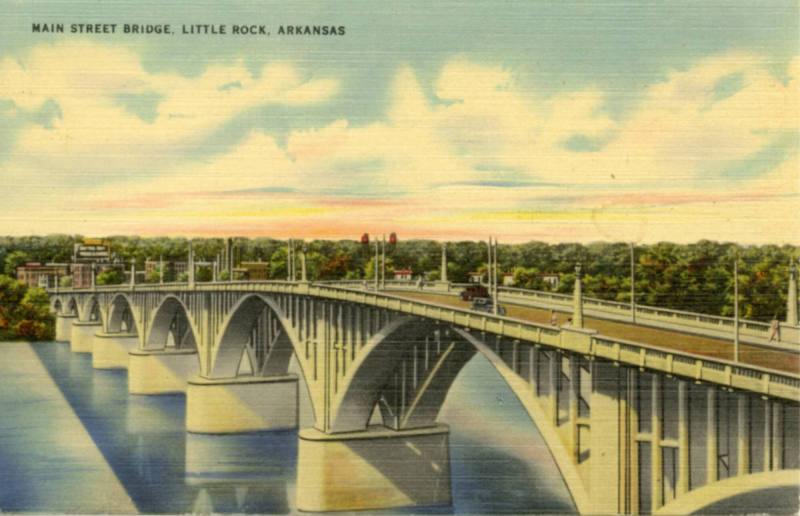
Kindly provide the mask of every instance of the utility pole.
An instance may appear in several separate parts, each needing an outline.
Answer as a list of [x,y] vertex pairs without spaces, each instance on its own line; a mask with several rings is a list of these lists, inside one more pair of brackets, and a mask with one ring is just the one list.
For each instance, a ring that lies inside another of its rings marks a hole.
[[304,241],[301,250],[301,282],[307,282],[307,268],[306,261],[307,245]]
[[632,323],[636,323],[635,291],[635,249],[633,241],[630,245],[630,259],[631,281],[631,315]]
[[375,280],[374,278],[375,284],[375,289],[377,293],[379,286],[379,247],[377,237],[375,240]]
[[739,362],[739,300],[738,287],[739,283],[738,278],[738,266],[739,258],[737,253],[734,263],[734,361]]
[[492,303],[492,311],[496,316],[498,310],[497,305],[498,301],[497,296],[497,236],[494,239],[494,268],[492,272],[492,276],[494,285],[494,291],[492,296],[494,299],[494,303]]
[[448,281],[447,276],[447,254],[446,249],[447,245],[445,241],[442,244],[441,272],[440,276],[441,281],[446,283]]
[[292,279],[291,261],[292,257],[292,239],[288,239],[287,244],[287,258],[286,262],[287,272],[287,281],[291,281]]
[[385,290],[385,277],[386,255],[386,243],[385,234],[382,235],[381,248],[381,288]]

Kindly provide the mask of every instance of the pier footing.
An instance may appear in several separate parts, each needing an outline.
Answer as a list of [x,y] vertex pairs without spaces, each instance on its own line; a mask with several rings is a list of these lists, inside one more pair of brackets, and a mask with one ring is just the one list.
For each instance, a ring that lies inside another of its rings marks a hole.
[[138,343],[138,337],[136,333],[112,333],[98,332],[94,334],[92,353],[92,366],[96,369],[128,369],[129,352],[137,347]]
[[131,394],[151,394],[186,393],[188,379],[198,374],[199,370],[199,362],[196,350],[192,349],[178,349],[144,350],[137,349],[130,352],[129,357],[128,387]]
[[75,353],[91,353],[93,349],[94,334],[103,328],[100,321],[78,321],[77,319],[72,322],[69,341],[71,351]]
[[72,325],[74,321],[77,321],[77,315],[71,315],[57,314],[55,324],[55,340],[58,341],[65,342],[70,341]]
[[274,377],[241,377],[221,379],[193,378],[188,382],[186,422],[187,431],[196,433],[217,434],[237,433],[298,428],[298,411],[297,376],[291,375]]
[[370,426],[366,431],[340,434],[326,434],[315,429],[304,429],[299,432],[297,488],[297,505],[299,510],[312,512],[378,509],[424,504],[447,504],[451,502],[449,455],[449,429],[445,424],[429,428],[396,431],[380,426]]

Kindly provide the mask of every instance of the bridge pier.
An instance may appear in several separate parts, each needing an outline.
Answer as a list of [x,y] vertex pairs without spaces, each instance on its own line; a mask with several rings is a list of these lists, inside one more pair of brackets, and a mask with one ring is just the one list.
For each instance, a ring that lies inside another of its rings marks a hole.
[[380,426],[370,426],[366,431],[328,434],[312,428],[304,429],[299,432],[296,496],[298,510],[314,512],[377,509],[424,504],[449,504],[451,500],[449,453],[449,427],[440,424],[435,427],[396,431]]
[[186,393],[188,379],[199,374],[199,362],[196,349],[172,349],[146,350],[136,349],[129,353],[128,387],[131,394],[153,394]]
[[65,342],[70,341],[73,322],[77,320],[77,315],[73,314],[56,314],[55,333],[55,340],[58,341]]
[[76,320],[72,322],[70,337],[70,347],[72,352],[77,353],[91,353],[93,349],[93,342],[95,333],[99,330],[102,330],[102,323],[99,321],[82,321]]
[[137,347],[138,343],[138,335],[135,333],[120,332],[116,333],[108,333],[99,331],[94,334],[92,352],[92,366],[96,369],[101,369],[128,368],[129,352]]
[[200,376],[189,379],[187,389],[186,422],[187,431],[195,433],[218,434],[240,433],[284,429],[293,429],[298,427],[298,378],[292,374],[287,376],[263,377],[242,376],[233,378],[209,379]]

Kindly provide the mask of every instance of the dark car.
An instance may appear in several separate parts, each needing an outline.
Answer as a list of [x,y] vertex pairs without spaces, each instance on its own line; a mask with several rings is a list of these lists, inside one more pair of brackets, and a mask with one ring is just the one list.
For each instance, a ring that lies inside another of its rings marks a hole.
[[484,298],[489,296],[488,290],[485,286],[479,285],[473,285],[466,288],[465,290],[461,292],[460,296],[463,301],[470,301],[474,298],[479,297]]
[[[472,302],[471,309],[475,311],[493,314],[494,312],[494,306],[492,298],[488,297],[473,297]],[[501,305],[497,305],[497,315],[505,315],[507,310]]]

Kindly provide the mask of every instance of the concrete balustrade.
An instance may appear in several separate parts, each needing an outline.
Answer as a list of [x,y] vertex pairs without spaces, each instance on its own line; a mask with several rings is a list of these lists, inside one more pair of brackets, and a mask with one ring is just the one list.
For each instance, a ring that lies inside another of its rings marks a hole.
[[93,349],[94,334],[102,329],[102,323],[99,321],[82,321],[76,320],[72,322],[69,340],[71,351],[75,353],[91,353]]
[[199,363],[196,349],[177,349],[145,350],[137,349],[129,352],[128,382],[129,392],[133,394],[151,394],[186,393],[188,379],[199,374]]
[[273,377],[256,377],[248,376],[220,379],[209,379],[201,377],[193,377],[188,381],[186,413],[186,427],[188,432],[215,434],[222,434],[298,428],[298,396],[297,377],[292,375]]

